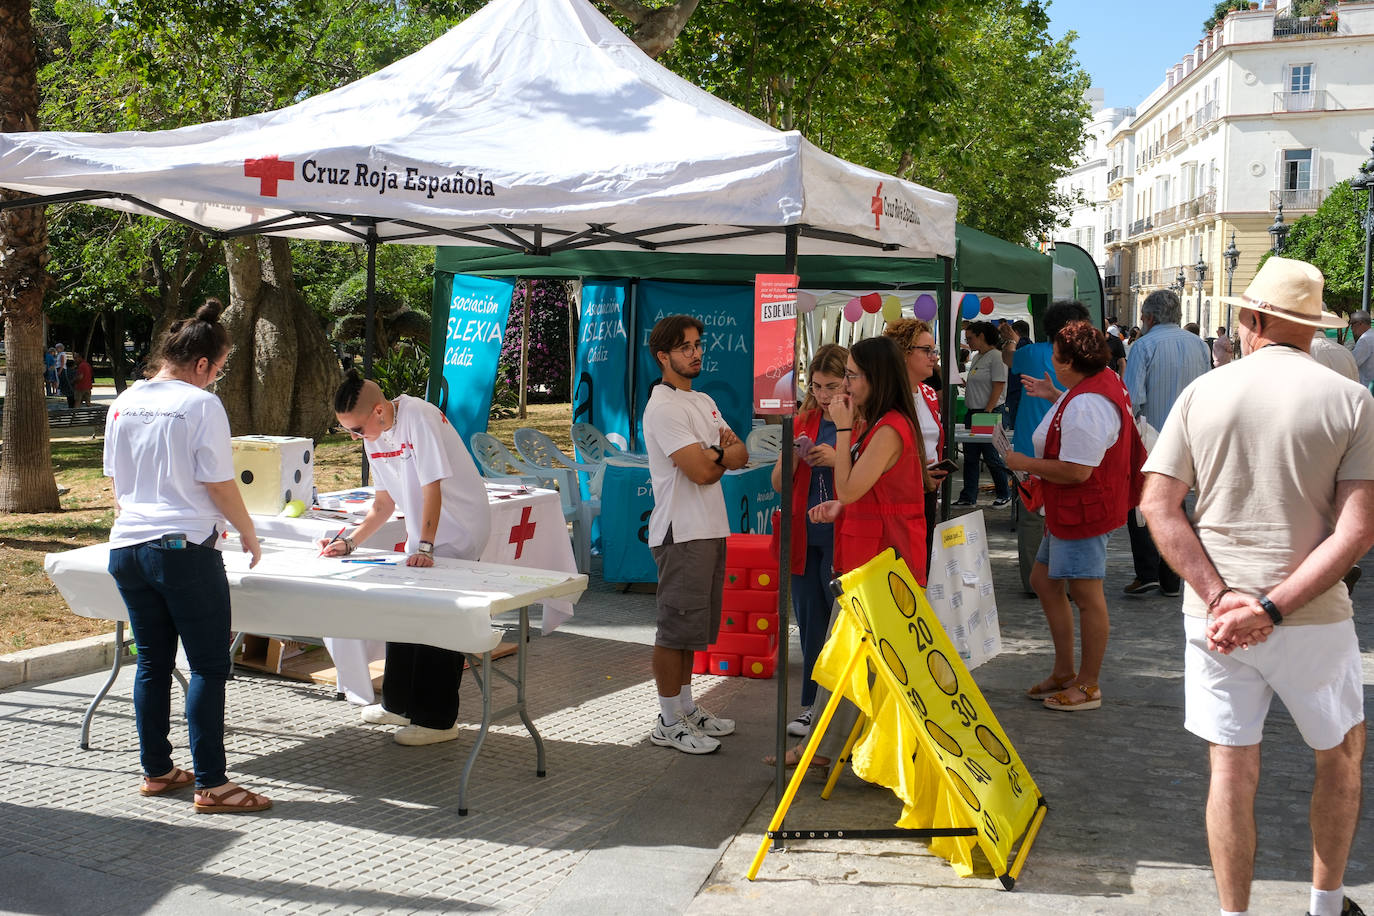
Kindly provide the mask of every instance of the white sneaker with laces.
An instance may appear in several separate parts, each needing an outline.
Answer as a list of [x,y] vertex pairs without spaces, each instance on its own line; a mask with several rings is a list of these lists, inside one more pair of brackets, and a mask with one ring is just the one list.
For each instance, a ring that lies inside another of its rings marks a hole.
[[732,734],[735,730],[735,720],[717,717],[703,707],[698,704],[692,712],[686,715],[687,720],[703,734],[712,737],[719,737]]
[[709,754],[720,748],[720,742],[714,738],[705,735],[680,713],[673,723],[665,723],[660,715],[655,717],[655,724],[650,735],[651,742],[657,746],[672,747],[689,754]]
[[813,723],[813,710],[810,708],[805,709],[787,725],[787,734],[793,737],[803,738],[808,735]]
[[378,725],[394,725],[407,726],[411,723],[409,718],[386,710],[381,704],[373,704],[364,707],[360,712],[360,718],[364,723]]
[[398,730],[394,735],[395,743],[405,746],[422,746],[456,740],[461,732],[456,724],[452,727],[447,729],[437,729],[416,725],[408,725]]

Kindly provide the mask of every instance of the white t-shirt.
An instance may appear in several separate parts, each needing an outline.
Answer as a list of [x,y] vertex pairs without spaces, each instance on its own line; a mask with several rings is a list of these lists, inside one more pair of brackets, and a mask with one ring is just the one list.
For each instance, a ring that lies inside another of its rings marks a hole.
[[[1245,594],[1260,597],[1286,578],[1334,531],[1336,483],[1346,480],[1374,480],[1374,400],[1367,389],[1330,371],[1303,352],[1274,344],[1199,377],[1180,394],[1144,467],[1144,472],[1164,474],[1191,486],[1197,495],[1192,521],[1202,546],[1227,585]],[[1339,622],[1352,616],[1353,608],[1347,587],[1339,581],[1302,608],[1284,608],[1285,626]],[[1182,610],[1191,616],[1206,616],[1205,599],[1186,589]]]
[[396,420],[392,428],[379,434],[375,440],[364,440],[366,453],[379,490],[388,492],[405,518],[408,554],[415,552],[422,537],[422,486],[441,480],[441,515],[434,541],[438,553],[471,560],[478,559],[485,548],[490,532],[490,510],[486,489],[460,436],[436,406],[418,398],[402,395],[395,400]]
[[126,389],[116,400],[107,415],[103,459],[104,475],[112,477],[118,512],[109,536],[112,547],[140,544],[173,532],[184,532],[192,542],[204,541],[223,520],[204,484],[231,480],[235,477],[227,416],[218,397],[184,381],[174,380],[148,380]]
[[940,459],[937,454],[940,437],[940,425],[920,390],[913,392],[915,411],[920,427],[928,464],[933,464]]
[[649,546],[662,546],[671,522],[674,543],[703,539],[723,538],[730,534],[722,487],[719,482],[700,486],[687,478],[671,459],[673,453],[687,446],[719,446],[724,421],[712,397],[701,392],[675,389],[665,383],[654,386],[645,409],[643,425],[655,502],[649,523]]
[[[1075,397],[1065,406],[1060,428],[1061,434],[1059,460],[1090,467],[1099,466],[1106,452],[1118,439],[1121,428],[1120,412],[1110,399],[1096,393],[1086,393]],[[1039,424],[1032,435],[1035,457],[1043,458],[1049,428],[1061,402],[1067,395],[1066,391],[1055,403]]]

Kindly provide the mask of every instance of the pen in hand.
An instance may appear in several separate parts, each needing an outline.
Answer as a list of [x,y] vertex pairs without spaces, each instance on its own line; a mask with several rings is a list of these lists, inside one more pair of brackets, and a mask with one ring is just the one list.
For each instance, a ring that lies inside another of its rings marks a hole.
[[341,538],[347,526],[344,526],[327,542],[321,548],[319,556],[323,556],[330,546]]

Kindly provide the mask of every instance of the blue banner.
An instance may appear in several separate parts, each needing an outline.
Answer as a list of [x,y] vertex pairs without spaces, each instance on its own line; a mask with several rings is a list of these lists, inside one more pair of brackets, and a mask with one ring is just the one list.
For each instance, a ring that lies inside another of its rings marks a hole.
[[661,371],[648,346],[650,332],[658,319],[675,314],[689,314],[703,321],[703,371],[693,382],[693,390],[704,392],[712,397],[727,424],[743,441],[752,427],[754,287],[697,284],[655,281],[643,281],[638,284],[635,324],[636,360],[635,411],[636,449],[644,450],[643,438],[639,425],[652,383],[661,377]]
[[[473,432],[486,432],[495,376],[515,284],[515,280],[483,278],[450,274],[446,298],[440,299],[442,274],[436,277],[436,289],[431,354],[442,352],[441,372],[437,373],[439,387],[437,403],[466,446]],[[437,374],[431,369],[431,380]]]
[[581,310],[577,348],[572,423],[589,422],[624,447],[630,442],[631,428],[629,413],[629,319],[626,313],[629,285],[625,280],[587,281],[582,285]]

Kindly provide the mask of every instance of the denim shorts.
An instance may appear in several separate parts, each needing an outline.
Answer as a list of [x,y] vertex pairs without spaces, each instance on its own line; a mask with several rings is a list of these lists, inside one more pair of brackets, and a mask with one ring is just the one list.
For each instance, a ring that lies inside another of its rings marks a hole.
[[1104,579],[1106,570],[1106,549],[1111,532],[1097,536],[1079,539],[1061,539],[1046,531],[1037,552],[1036,562],[1048,565],[1050,579]]

